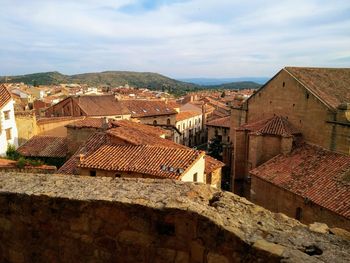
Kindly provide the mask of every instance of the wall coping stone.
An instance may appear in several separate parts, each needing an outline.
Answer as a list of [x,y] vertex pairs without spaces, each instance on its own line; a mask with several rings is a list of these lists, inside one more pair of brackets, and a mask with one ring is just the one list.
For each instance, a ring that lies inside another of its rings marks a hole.
[[[201,183],[189,183],[167,179],[132,179],[118,178],[57,175],[7,173],[0,173],[0,195],[13,194],[35,196],[47,196],[51,198],[60,198],[90,202],[95,201],[102,201],[132,205],[136,205],[162,211],[171,210],[183,211],[187,213],[194,213],[207,219],[241,239],[251,247],[279,256],[282,262],[349,262],[350,254],[350,240],[343,239],[344,235],[338,236],[331,232],[325,233],[315,232],[305,225],[280,213],[273,213],[242,198],[229,192],[224,192]],[[314,248],[322,250],[322,255],[312,255]]]

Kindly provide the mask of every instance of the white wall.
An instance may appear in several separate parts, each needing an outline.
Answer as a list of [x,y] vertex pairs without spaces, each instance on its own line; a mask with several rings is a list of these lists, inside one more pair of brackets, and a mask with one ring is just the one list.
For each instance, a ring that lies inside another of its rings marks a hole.
[[181,181],[189,182],[193,182],[193,176],[196,172],[197,174],[197,182],[205,183],[204,172],[205,167],[205,163],[204,156],[201,156],[191,168],[187,171],[186,171],[184,175],[182,176]]
[[[0,155],[4,156],[6,153],[7,147],[9,143],[16,146],[17,149],[18,145],[18,134],[14,113],[14,103],[12,99],[0,110],[0,123],[1,127],[0,142]],[[7,141],[6,136],[6,132],[5,130],[9,128],[13,128],[11,130],[11,140]],[[10,111],[10,115],[8,120],[5,120],[4,112],[6,111]]]

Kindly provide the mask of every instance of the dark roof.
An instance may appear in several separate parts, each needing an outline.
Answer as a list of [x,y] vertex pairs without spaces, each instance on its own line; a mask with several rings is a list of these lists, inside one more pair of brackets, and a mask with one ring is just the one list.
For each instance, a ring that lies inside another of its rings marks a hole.
[[205,124],[208,126],[212,126],[221,127],[230,128],[230,116],[226,116],[226,117],[215,119],[210,121]]
[[65,137],[46,136],[42,135],[38,135],[33,137],[24,144],[17,149],[17,152],[24,156],[31,157],[43,157],[62,158],[66,157],[67,153],[67,141]]
[[333,108],[337,108],[340,104],[345,103],[350,103],[350,68],[321,68],[299,67],[287,67],[283,69],[293,76],[315,95],[325,103]]
[[120,171],[135,172],[143,174],[149,174],[154,176],[175,179],[179,179],[187,168],[199,158],[201,154],[200,152],[191,149],[173,148],[145,145],[104,145],[84,159],[79,166],[81,167],[98,169],[110,171]]
[[275,135],[284,136],[290,136],[300,134],[302,133],[297,129],[290,123],[288,121],[285,117],[279,116],[273,116],[273,117],[257,121],[258,122],[248,123],[243,125],[236,129],[239,130],[245,130],[259,134]]
[[11,96],[10,92],[9,92],[4,84],[0,84],[0,109],[11,100]]
[[329,151],[314,145],[305,144],[297,148],[287,155],[281,154],[275,157],[256,168],[250,171],[251,174],[280,187],[296,194],[345,217],[350,219],[350,156],[345,155]]

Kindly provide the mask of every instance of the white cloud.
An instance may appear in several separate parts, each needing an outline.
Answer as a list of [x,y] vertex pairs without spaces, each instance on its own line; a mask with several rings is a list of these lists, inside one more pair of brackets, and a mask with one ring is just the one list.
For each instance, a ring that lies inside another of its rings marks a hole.
[[202,76],[215,77],[252,76],[271,75],[285,65],[326,66],[344,66],[348,62],[350,41],[350,18],[347,14],[350,9],[350,1],[324,1],[320,0],[300,1],[243,1],[223,0],[218,1],[198,0],[177,2],[170,5],[161,5],[154,9],[135,13],[121,12],[120,8],[128,4],[136,3],[136,0],[112,1],[100,1],[96,0],[80,1],[37,0],[29,1],[0,1],[0,5],[5,12],[0,18],[0,55],[4,54],[0,68],[0,75],[22,73],[45,70],[57,70],[67,73],[107,70],[127,70],[154,71],[176,77]]

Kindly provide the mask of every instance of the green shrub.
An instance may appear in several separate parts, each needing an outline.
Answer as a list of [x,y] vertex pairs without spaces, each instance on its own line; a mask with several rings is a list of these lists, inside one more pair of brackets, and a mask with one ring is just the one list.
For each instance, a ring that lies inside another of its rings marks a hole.
[[29,165],[34,166],[39,166],[43,165],[43,162],[39,160],[35,160],[34,158],[34,160],[28,159],[27,162]]
[[14,145],[9,144],[6,151],[6,157],[9,159],[14,160],[18,160],[20,158],[20,154],[16,151],[16,149]]
[[16,166],[17,164],[17,167],[21,169],[24,168],[27,163],[27,161],[24,157],[20,157],[18,160]]

